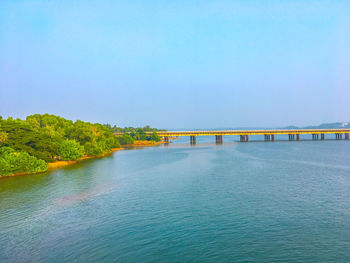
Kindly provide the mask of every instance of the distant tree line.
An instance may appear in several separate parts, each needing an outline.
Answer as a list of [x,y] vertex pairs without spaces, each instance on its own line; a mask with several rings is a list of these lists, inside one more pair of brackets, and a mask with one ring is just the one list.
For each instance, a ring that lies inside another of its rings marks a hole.
[[122,135],[117,136],[121,145],[127,144],[131,144],[136,140],[156,141],[157,143],[161,139],[157,133],[159,131],[165,131],[160,129],[152,128],[147,125],[147,126],[140,128],[128,127],[122,128],[105,124],[106,127],[114,133],[125,133]]
[[[118,148],[122,145],[131,144],[136,140],[150,140],[159,141],[160,139],[155,130],[147,126],[143,128],[120,128],[114,126],[85,122],[78,120],[74,122],[58,116],[46,114],[37,114],[28,116],[25,120],[9,118],[5,120],[0,115],[0,176],[8,175],[16,173],[32,173],[46,171],[48,162],[53,162],[57,160],[77,160],[85,155],[94,156],[98,156],[110,152],[112,148]],[[127,129],[128,133],[115,137],[114,132],[123,132]],[[151,134],[145,134],[149,131],[155,131]]]
[[163,129],[160,129],[152,128],[148,125],[145,126],[140,128],[130,127],[123,127],[125,128],[118,127],[114,125],[113,128],[111,125],[107,124],[104,125],[114,132],[120,132],[124,133],[131,132],[137,132],[137,130],[143,130],[144,132],[148,132],[167,131]]

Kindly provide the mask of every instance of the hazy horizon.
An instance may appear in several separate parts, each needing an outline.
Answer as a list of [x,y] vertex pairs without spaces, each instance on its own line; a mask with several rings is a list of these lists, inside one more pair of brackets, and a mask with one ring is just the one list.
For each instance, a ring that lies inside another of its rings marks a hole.
[[[350,121],[339,121],[333,122],[317,123],[305,125],[295,125],[273,126],[234,126],[210,127],[152,127],[154,126],[148,124],[131,126],[127,125],[121,126],[123,125],[119,125],[116,123],[111,123],[107,122],[105,123],[99,122],[95,122],[84,119],[70,119],[66,117],[62,116],[59,116],[73,121],[75,121],[80,120],[86,122],[105,124],[109,124],[112,126],[117,125],[115,126],[123,128],[126,127],[142,127],[149,126],[153,128],[163,129],[170,130],[179,130],[177,131],[186,130],[220,130],[241,129],[271,129],[275,128],[280,129],[286,128],[292,126],[298,127],[299,128],[303,128],[311,126],[317,126],[325,124],[342,123],[342,124],[346,123],[350,123]],[[0,114],[1,117],[6,118],[11,117],[15,119],[18,118],[23,119],[27,116],[20,117],[10,116],[1,116]],[[49,113],[39,113],[42,114],[51,114]]]
[[273,127],[318,125],[323,123],[346,122],[350,120],[350,4],[346,1],[254,1],[180,2],[137,1],[133,3],[100,1],[1,1],[0,8],[0,116],[20,118],[37,113],[46,113],[59,115],[68,119],[115,124],[120,127],[149,125],[153,127],[181,129],[235,127]]

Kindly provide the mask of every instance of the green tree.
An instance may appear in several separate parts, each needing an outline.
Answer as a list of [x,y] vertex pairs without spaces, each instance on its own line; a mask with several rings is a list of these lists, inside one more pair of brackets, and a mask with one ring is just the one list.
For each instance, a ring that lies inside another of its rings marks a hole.
[[158,136],[157,132],[154,131],[148,138],[150,139],[148,140],[159,142],[161,139],[159,135]]
[[4,132],[0,131],[0,145],[1,145],[7,140],[8,136],[6,132]]
[[[112,148],[117,148],[121,145],[130,144],[134,143],[134,140],[154,140],[158,142],[159,138],[156,133],[151,134],[145,133],[158,130],[147,126],[140,128],[129,127],[121,128],[107,124],[90,123],[78,120],[74,122],[55,115],[45,114],[35,114],[29,116],[24,120],[11,118],[3,119],[0,115],[0,148],[5,149],[0,160],[0,166],[2,170],[2,174],[7,173],[12,173],[21,171],[26,172],[33,172],[37,170],[41,171],[46,169],[46,162],[53,162],[59,157],[65,160],[74,160],[82,157],[84,153],[89,155],[98,156],[110,152]],[[116,137],[113,132],[123,132],[124,135]]]
[[17,173],[28,173],[43,172],[47,170],[47,164],[45,161],[35,158],[37,157],[31,156],[25,152],[19,152],[9,147],[0,147],[0,176],[9,175]]
[[116,137],[120,144],[121,145],[133,144],[134,143],[134,139],[129,135],[128,134],[124,134]]
[[63,138],[59,136],[51,136],[47,134],[41,130],[36,130],[29,124],[25,121],[21,120],[13,120],[11,117],[6,120],[0,120],[0,125],[1,129],[7,133],[8,139],[3,143],[3,147],[4,146],[10,147],[17,151],[23,151],[27,152],[31,155],[43,160],[50,162],[54,161],[58,153],[58,149],[59,145]]
[[138,128],[136,129],[138,140],[146,140],[147,138],[147,136],[145,132],[142,128]]
[[58,153],[62,160],[76,160],[84,156],[84,147],[82,147],[79,143],[74,140],[65,140],[60,144],[59,148]]
[[103,154],[104,153],[104,149],[102,148],[100,144],[88,142],[84,145],[84,150],[87,155],[94,156],[98,156]]
[[119,141],[116,136],[111,136],[113,137],[109,137],[106,139],[106,143],[111,147],[109,148],[120,148],[120,145]]

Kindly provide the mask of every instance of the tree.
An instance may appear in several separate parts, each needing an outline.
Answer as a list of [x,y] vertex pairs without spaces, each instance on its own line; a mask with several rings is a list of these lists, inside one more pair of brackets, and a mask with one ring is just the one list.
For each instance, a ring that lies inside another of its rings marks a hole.
[[101,145],[95,143],[87,142],[84,146],[84,150],[87,155],[94,156],[98,156],[103,154],[104,153],[104,149],[101,146]]
[[21,120],[13,120],[11,117],[6,120],[1,120],[0,123],[1,129],[7,133],[7,140],[2,144],[12,148],[17,151],[23,151],[27,152],[31,155],[43,160],[50,162],[54,161],[55,157],[59,153],[57,153],[60,142],[64,139],[59,136],[52,137],[41,130],[36,130],[29,124],[25,121]]
[[129,135],[128,134],[124,134],[116,137],[120,144],[121,145],[133,144],[134,143],[134,139]]
[[0,130],[0,145],[1,145],[7,140],[8,136],[6,132],[1,132]]
[[47,170],[47,164],[45,161],[35,158],[37,157],[31,156],[25,152],[19,152],[9,147],[0,147],[0,176],[9,175],[17,173],[28,173],[43,172]]
[[58,153],[62,160],[76,160],[84,156],[84,149],[79,143],[74,140],[65,140],[60,144],[59,148]]
[[157,132],[154,131],[149,137],[149,140],[159,142],[161,138],[160,137],[157,133]]
[[139,140],[146,140],[147,136],[145,132],[142,128],[137,128],[136,132],[137,130]]
[[[46,162],[52,162],[56,160],[58,155],[62,160],[75,160],[81,158],[84,153],[93,156],[98,156],[110,152],[112,148],[119,148],[121,144],[133,144],[135,140],[152,140],[159,141],[159,137],[156,133],[150,134],[145,132],[158,131],[148,125],[143,128],[138,128],[130,127],[120,128],[106,124],[91,123],[78,120],[74,122],[55,115],[45,114],[36,114],[28,116],[25,120],[11,118],[3,119],[0,115],[0,148],[3,152],[0,161],[1,174],[8,173],[41,171],[46,169]],[[122,132],[126,134],[116,137],[113,133],[116,132]]]
[[109,137],[105,140],[107,145],[109,145],[109,148],[120,148],[120,144],[117,138],[118,137],[113,136],[111,137]]

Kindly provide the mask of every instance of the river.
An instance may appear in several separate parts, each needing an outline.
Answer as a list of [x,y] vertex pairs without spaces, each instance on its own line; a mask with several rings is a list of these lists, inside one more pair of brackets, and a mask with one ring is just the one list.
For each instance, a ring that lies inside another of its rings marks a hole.
[[251,142],[241,143],[224,140],[223,145],[215,145],[212,138],[200,138],[195,146],[191,146],[183,139],[167,146],[152,147],[120,151],[102,159],[88,160],[73,166],[42,174],[0,179],[0,262],[272,262],[350,262],[350,141]]

